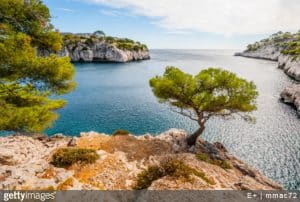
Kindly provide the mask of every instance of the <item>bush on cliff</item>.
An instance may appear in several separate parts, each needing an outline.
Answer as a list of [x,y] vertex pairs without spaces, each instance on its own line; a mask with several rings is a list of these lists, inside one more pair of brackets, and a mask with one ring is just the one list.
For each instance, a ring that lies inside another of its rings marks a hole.
[[129,131],[122,129],[118,129],[120,130],[115,130],[117,131],[113,132],[112,136],[123,135],[128,135],[131,133]]
[[134,42],[136,41],[126,38],[119,38],[110,36],[106,36],[101,34],[96,35],[94,34],[89,36],[79,36],[75,34],[64,34],[63,36],[63,40],[65,45],[75,45],[83,40],[83,41],[86,45],[91,46],[96,42],[104,41],[109,44],[115,45],[118,48],[122,50],[137,51],[147,51],[148,49],[146,45],[139,42]]
[[287,45],[287,48],[283,50],[282,51],[283,54],[287,55],[291,55],[295,57],[295,58],[299,56],[300,54],[300,40],[298,41],[289,42]]
[[91,149],[75,148],[62,148],[60,149],[59,149],[53,154],[51,164],[52,164],[57,167],[65,167],[73,165],[75,163],[81,163],[85,164],[90,163],[94,163],[99,157],[95,150]]
[[198,153],[197,155],[196,153],[196,158],[199,160],[215,165],[216,165],[224,169],[225,170],[230,169],[232,168],[230,164],[225,160],[219,160],[211,158],[208,154],[204,153]]
[[183,161],[175,159],[171,159],[164,162],[157,166],[152,166],[138,174],[136,184],[133,188],[138,190],[145,189],[151,186],[152,182],[161,178],[165,176],[168,176],[176,178],[181,178],[190,182],[192,181],[192,177],[193,175],[199,177],[206,182],[212,185],[216,183],[212,180],[206,177],[205,173],[190,167],[191,166],[186,165]]

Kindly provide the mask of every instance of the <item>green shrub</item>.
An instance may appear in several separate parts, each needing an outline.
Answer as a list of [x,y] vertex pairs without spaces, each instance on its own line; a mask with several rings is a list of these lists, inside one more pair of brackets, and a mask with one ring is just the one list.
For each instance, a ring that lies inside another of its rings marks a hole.
[[85,40],[85,44],[90,45],[88,46],[92,46],[94,43],[94,42],[92,38],[89,38]]
[[83,39],[85,40],[84,43],[90,46],[94,44],[96,40],[103,41],[104,41],[110,44],[115,44],[117,47],[118,48],[122,50],[128,50],[132,51],[133,50],[137,51],[142,50],[148,50],[147,46],[144,44],[139,43],[141,42],[136,42],[133,40],[126,38],[118,38],[110,36],[100,35],[99,36],[93,35],[89,36],[91,37],[78,36],[71,34],[66,34],[64,35],[63,36],[64,44],[67,45],[77,44],[79,42]]
[[82,49],[83,51],[87,51],[89,49],[87,47],[83,47]]
[[132,50],[134,46],[133,44],[124,42],[118,42],[117,44],[117,48],[124,50]]
[[198,153],[197,155],[196,153],[196,158],[199,160],[209,163],[213,164],[212,163],[212,160],[208,154],[202,153]]
[[116,41],[114,37],[108,36],[104,38],[106,39],[105,40],[106,42],[111,44],[115,42]]
[[261,48],[261,46],[259,42],[255,42],[254,44],[249,44],[247,47],[247,51],[251,52],[254,51],[259,50],[257,49]]
[[130,132],[126,130],[122,129],[118,129],[120,130],[116,130],[112,135],[112,136],[121,135],[126,135],[130,134]]
[[212,180],[206,177],[205,173],[202,172],[190,167],[180,160],[177,160],[173,159],[161,164],[158,166],[152,166],[147,169],[142,171],[137,177],[137,182],[133,189],[135,189],[139,190],[148,188],[152,183],[154,181],[165,176],[167,176],[179,178],[183,178],[186,180],[191,181],[192,179],[192,175],[198,176],[199,177],[208,183],[212,185],[216,183]]
[[164,176],[164,172],[157,166],[152,166],[138,174],[137,178],[137,182],[134,188],[138,190],[145,189],[151,186],[152,182],[158,179],[163,177]]
[[230,164],[225,160],[221,161],[223,160],[212,159],[208,154],[204,153],[198,153],[197,155],[196,153],[196,158],[199,160],[215,165],[216,165],[226,170],[232,168]]
[[300,41],[295,41],[287,43],[286,48],[283,50],[281,52],[286,55],[290,55],[295,56],[296,59],[299,55],[300,57]]
[[91,149],[73,148],[60,148],[62,149],[58,149],[53,155],[51,164],[52,164],[57,167],[65,167],[70,166],[75,163],[84,163],[82,164],[90,163],[94,163],[99,157],[95,150]]

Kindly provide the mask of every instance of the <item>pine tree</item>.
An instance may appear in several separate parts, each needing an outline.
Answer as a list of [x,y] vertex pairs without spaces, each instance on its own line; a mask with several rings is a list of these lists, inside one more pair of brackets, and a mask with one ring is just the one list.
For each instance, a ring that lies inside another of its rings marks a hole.
[[35,132],[40,132],[51,125],[59,116],[54,111],[63,107],[66,102],[60,99],[50,99],[49,97],[55,95],[59,95],[70,92],[76,87],[75,83],[73,79],[74,72],[74,68],[68,57],[59,57],[55,54],[51,54],[46,57],[38,57],[37,50],[44,49],[54,53],[62,48],[62,40],[59,32],[53,30],[53,26],[50,23],[50,16],[48,8],[40,0],[2,0],[0,6],[0,109],[0,130],[22,132],[22,133]]
[[167,67],[163,76],[156,76],[149,81],[154,94],[159,100],[159,101],[170,105],[172,110],[198,123],[199,127],[193,134],[188,137],[187,142],[190,145],[194,145],[198,137],[204,132],[206,122],[212,117],[229,117],[235,114],[240,115],[245,121],[254,121],[252,117],[244,113],[250,112],[256,109],[256,105],[255,101],[258,94],[256,87],[253,82],[249,82],[236,76],[235,74],[225,70],[214,68],[209,68],[200,72],[195,76],[183,72],[179,69],[175,67]]

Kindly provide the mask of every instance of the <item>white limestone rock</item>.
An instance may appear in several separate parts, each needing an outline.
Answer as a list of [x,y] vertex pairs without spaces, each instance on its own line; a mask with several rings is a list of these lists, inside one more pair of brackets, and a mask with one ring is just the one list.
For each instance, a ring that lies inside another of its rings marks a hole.
[[114,45],[101,41],[99,41],[92,44],[87,44],[83,42],[79,42],[76,44],[70,44],[65,46],[59,54],[61,56],[69,56],[72,62],[99,62],[104,61],[117,62],[121,62],[121,63],[125,62],[150,59],[149,50],[138,50],[140,51],[132,50],[123,50],[118,48]]
[[289,104],[293,104],[296,108],[299,114],[300,112],[300,84],[294,84],[289,86],[284,89],[280,96],[283,101],[284,102]]

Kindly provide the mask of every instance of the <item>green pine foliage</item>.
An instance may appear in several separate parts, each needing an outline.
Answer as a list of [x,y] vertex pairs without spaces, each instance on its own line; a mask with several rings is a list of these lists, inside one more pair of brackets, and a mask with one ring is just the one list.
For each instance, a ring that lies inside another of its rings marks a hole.
[[46,128],[51,126],[52,122],[58,118],[55,110],[62,108],[66,102],[59,99],[50,99],[49,97],[53,95],[61,95],[72,91],[76,86],[73,79],[74,69],[68,57],[59,57],[53,54],[46,57],[39,57],[36,50],[41,49],[53,51],[59,51],[62,46],[62,40],[60,34],[56,32],[50,24],[50,16],[48,8],[40,1],[36,0],[32,0],[26,3],[22,0],[2,0],[0,6],[0,108],[0,130],[23,132],[41,132]]
[[253,120],[249,115],[240,113],[245,112],[250,112],[256,109],[256,99],[258,95],[255,84],[239,77],[235,74],[228,71],[216,68],[210,68],[203,70],[194,76],[183,72],[179,69],[175,67],[167,67],[164,74],[161,76],[156,76],[150,80],[150,85],[154,94],[160,102],[170,105],[174,111],[195,121],[199,124],[199,128],[188,141],[188,145],[194,145],[197,138],[204,131],[206,121],[213,117],[228,117],[237,114],[246,120]]

